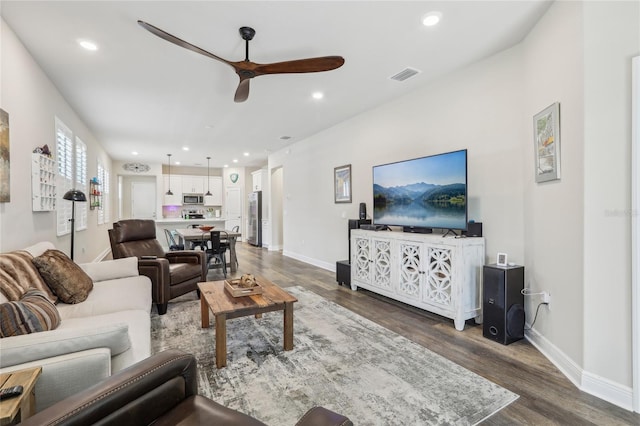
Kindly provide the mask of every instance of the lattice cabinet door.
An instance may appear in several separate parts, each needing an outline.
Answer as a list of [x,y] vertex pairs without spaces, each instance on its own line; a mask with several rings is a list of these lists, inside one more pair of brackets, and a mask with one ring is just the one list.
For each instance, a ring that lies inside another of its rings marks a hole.
[[371,284],[382,289],[390,291],[392,290],[392,282],[391,278],[392,268],[392,263],[391,240],[372,238],[371,243],[372,253],[372,267],[371,271],[372,275]]
[[397,244],[399,263],[399,276],[396,291],[400,296],[416,300],[420,300],[421,290],[424,280],[426,265],[422,265],[423,257],[423,244],[418,242],[406,241],[399,241]]
[[355,279],[366,282],[370,282],[372,263],[370,253],[371,242],[370,238],[355,237],[353,241],[354,245],[352,248],[352,266]]
[[452,270],[453,258],[451,248],[427,247],[427,256],[425,264],[427,281],[424,288],[423,301],[432,304],[448,308],[452,306]]

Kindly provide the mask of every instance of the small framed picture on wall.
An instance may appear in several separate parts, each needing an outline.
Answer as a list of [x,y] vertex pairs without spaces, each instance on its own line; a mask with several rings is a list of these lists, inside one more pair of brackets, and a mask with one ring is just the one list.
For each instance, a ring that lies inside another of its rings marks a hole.
[[351,164],[334,168],[334,203],[352,203],[351,188]]

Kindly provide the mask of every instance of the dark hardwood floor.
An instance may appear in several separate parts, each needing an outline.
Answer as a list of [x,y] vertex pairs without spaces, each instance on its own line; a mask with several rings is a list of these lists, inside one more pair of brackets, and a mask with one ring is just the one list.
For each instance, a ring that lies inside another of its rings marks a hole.
[[[625,410],[579,390],[547,359],[524,339],[506,346],[491,341],[482,337],[482,327],[468,320],[463,332],[456,331],[451,320],[400,303],[361,289],[355,292],[346,287],[337,285],[334,273],[284,256],[279,252],[254,247],[245,243],[238,243],[237,248],[239,267],[234,277],[246,273],[264,276],[282,287],[302,286],[383,326],[520,395],[516,401],[485,421],[483,425],[640,425],[640,415]],[[208,279],[221,279],[221,273],[211,269]]]

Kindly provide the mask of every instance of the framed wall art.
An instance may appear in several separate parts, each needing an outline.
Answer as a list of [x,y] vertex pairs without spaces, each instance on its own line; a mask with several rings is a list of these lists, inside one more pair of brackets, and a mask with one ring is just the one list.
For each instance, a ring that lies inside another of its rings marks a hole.
[[10,152],[9,117],[8,113],[1,109],[0,110],[0,202],[10,202]]
[[535,115],[533,120],[534,128],[535,158],[535,178],[537,183],[560,179],[560,104],[556,102]]
[[351,164],[334,168],[334,203],[352,203],[351,188]]

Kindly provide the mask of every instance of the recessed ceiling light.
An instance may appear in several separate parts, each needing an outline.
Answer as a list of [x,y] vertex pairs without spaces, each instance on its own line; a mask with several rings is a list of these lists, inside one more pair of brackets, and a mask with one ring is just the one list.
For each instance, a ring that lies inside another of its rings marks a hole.
[[222,167],[227,168],[230,166],[228,164],[223,164],[225,165]]
[[138,155],[138,152],[137,151],[133,151],[131,154],[135,156],[136,155]]
[[248,156],[251,154],[248,152],[244,152],[243,154],[244,156]]
[[99,48],[98,47],[94,42],[88,40],[84,40],[80,39],[79,41],[78,39],[78,44],[85,49],[91,51],[95,51]]
[[180,162],[178,161],[175,162],[176,165],[180,165]]
[[234,162],[232,163],[236,163],[239,161],[236,159],[231,160]]
[[325,95],[321,92],[314,92],[312,95],[313,98],[318,100],[323,98],[324,96]]
[[189,151],[189,147],[185,146],[183,146],[182,149],[184,151]]
[[442,13],[440,12],[435,11],[427,13],[424,17],[423,16],[422,22],[424,26],[433,26],[437,24],[438,24],[442,17]]

